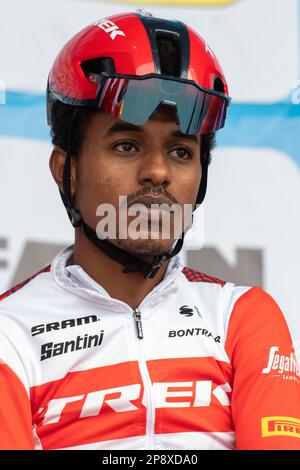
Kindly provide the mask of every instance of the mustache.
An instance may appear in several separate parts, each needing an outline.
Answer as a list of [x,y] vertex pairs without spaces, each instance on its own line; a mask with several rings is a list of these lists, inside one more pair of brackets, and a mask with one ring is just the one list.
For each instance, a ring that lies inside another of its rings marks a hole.
[[142,204],[150,208],[152,204],[165,204],[170,207],[174,204],[178,204],[177,200],[167,191],[163,188],[153,188],[145,187],[139,191],[133,196],[128,196],[127,203],[129,207],[135,204]]

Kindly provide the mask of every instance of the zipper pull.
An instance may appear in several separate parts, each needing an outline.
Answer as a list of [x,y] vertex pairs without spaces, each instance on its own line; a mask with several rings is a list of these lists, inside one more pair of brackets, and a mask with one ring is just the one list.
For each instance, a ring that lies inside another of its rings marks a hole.
[[136,323],[137,329],[138,338],[143,339],[143,333],[141,317],[141,313],[135,308],[133,311],[133,315]]

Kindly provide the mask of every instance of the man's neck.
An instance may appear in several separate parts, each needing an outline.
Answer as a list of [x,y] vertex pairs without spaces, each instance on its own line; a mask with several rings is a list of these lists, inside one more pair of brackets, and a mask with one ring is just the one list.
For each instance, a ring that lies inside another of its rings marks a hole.
[[128,273],[122,273],[123,266],[110,258],[100,249],[90,242],[80,230],[76,230],[74,252],[71,263],[78,265],[93,279],[105,289],[111,297],[121,300],[134,308],[138,306],[144,298],[156,285],[160,283],[164,276],[167,268],[168,262],[164,263],[153,279],[144,279],[143,274],[138,272]]

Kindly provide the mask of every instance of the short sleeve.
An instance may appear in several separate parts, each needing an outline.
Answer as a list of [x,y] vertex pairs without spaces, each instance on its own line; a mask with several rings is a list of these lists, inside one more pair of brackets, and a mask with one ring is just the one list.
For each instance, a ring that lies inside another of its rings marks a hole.
[[300,396],[299,371],[290,333],[285,319],[280,309],[272,297],[260,288],[256,287],[249,290],[240,297],[235,304],[230,317],[225,347],[233,367],[232,415],[236,434],[236,449],[300,449]]

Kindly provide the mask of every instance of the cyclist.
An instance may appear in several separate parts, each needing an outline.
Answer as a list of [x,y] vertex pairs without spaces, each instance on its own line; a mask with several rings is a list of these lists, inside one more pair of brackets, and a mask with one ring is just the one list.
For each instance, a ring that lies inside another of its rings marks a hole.
[[[230,98],[224,74],[213,52],[199,35],[182,22],[162,19],[141,12],[121,14],[100,20],[82,30],[62,48],[49,74],[47,97],[48,121],[51,127],[53,145],[50,166],[75,232],[75,244],[61,251],[50,265],[25,282],[5,293],[0,304],[0,389],[1,449],[300,449],[300,400],[299,371],[288,327],[276,302],[261,288],[235,285],[183,266],[178,255],[190,222],[179,209],[192,206],[192,211],[204,201],[210,156],[216,131],[223,127]],[[169,236],[164,236],[164,222],[169,219],[171,230]],[[139,225],[130,210],[138,207],[140,211]],[[123,220],[124,203],[129,218]],[[111,207],[116,211],[105,218]]]

